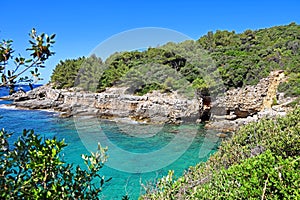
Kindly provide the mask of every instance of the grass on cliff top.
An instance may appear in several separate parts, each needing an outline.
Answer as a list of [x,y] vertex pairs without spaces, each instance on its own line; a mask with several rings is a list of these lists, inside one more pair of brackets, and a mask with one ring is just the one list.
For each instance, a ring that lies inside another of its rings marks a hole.
[[183,176],[176,179],[173,176],[171,171],[167,177],[162,178],[154,188],[149,188],[146,195],[142,196],[141,199],[300,199],[300,108],[298,104],[294,110],[284,117],[278,117],[274,119],[266,119],[246,125],[233,135],[231,139],[223,141],[217,153],[212,156],[206,163],[201,163],[189,169]]

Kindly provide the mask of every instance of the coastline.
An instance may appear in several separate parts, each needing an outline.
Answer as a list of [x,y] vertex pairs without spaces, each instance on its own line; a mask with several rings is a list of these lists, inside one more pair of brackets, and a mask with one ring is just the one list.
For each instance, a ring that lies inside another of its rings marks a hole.
[[132,95],[124,93],[125,88],[112,88],[102,93],[94,93],[79,91],[62,90],[54,89],[49,85],[46,85],[26,93],[20,93],[10,97],[13,101],[12,105],[22,108],[33,109],[52,109],[59,112],[61,117],[70,117],[75,115],[94,116],[105,119],[120,118],[129,118],[135,121],[146,123],[170,123],[179,124],[185,121],[192,122],[196,120],[199,115],[202,103],[201,100],[195,99],[188,99],[181,97],[178,93],[167,94],[156,92],[141,96]]
[[[272,118],[276,116],[284,116],[289,110],[287,104],[294,100],[291,98],[285,98],[283,94],[279,94],[277,90],[279,83],[285,80],[283,71],[274,71],[266,78],[261,80],[257,85],[240,88],[227,91],[224,96],[218,97],[214,102],[205,102],[204,99],[199,97],[191,99],[185,98],[176,93],[161,93],[157,91],[140,96],[125,93],[126,88],[109,88],[103,92],[99,93],[84,92],[75,88],[65,89],[53,89],[51,84],[42,86],[26,93],[21,92],[5,98],[14,101],[11,105],[18,109],[41,110],[45,110],[58,113],[59,117],[66,118],[74,116],[90,116],[104,119],[115,120],[120,119],[142,124],[164,124],[205,123],[206,129],[213,129],[222,132],[234,132],[241,126],[254,121],[257,121],[262,118]],[[278,104],[273,105],[274,98]],[[210,121],[204,121],[207,117]]]
[[[32,109],[24,107],[18,107],[14,105],[8,104],[2,104],[1,106],[0,104],[0,109],[4,109],[17,110],[33,110],[42,111],[46,112],[55,113],[59,115],[59,111],[57,111],[54,109]],[[1,98],[0,100],[1,102]]]

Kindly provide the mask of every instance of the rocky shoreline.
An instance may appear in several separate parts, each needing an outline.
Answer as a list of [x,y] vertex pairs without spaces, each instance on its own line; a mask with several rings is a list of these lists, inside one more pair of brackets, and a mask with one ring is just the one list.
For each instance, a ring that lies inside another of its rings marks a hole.
[[64,90],[54,89],[50,85],[46,85],[25,93],[19,93],[9,97],[13,101],[12,106],[16,106],[17,108],[38,109],[52,109],[55,111],[59,111],[61,117],[70,117],[76,115],[89,115],[101,118],[129,118],[140,122],[149,123],[166,123],[179,124],[188,121],[196,121],[199,117],[199,111],[201,110],[202,104],[201,99],[187,99],[182,97],[176,93],[166,94],[155,91],[144,96],[140,96],[125,94],[126,88],[110,88],[101,93],[93,93],[81,91],[75,91],[75,89]]
[[205,127],[219,130],[225,132],[232,132],[242,125],[266,117],[273,117],[279,115],[285,115],[289,109],[286,105],[294,99],[284,98],[283,94],[279,94],[277,90],[279,83],[285,80],[283,71],[276,71],[271,73],[269,77],[263,79],[256,85],[227,91],[223,96],[216,98],[214,102],[206,101],[200,98],[187,99],[176,93],[161,93],[157,91],[141,96],[126,94],[126,88],[110,88],[103,92],[99,93],[93,93],[80,91],[75,88],[67,89],[53,89],[51,85],[45,85],[35,89],[26,93],[19,92],[9,97],[13,102],[11,105],[18,108],[35,109],[50,109],[59,112],[59,117],[70,117],[76,115],[86,115],[109,119],[118,118],[129,118],[136,121],[146,123],[169,123],[173,124],[190,123],[198,123],[208,118],[210,118]]
[[251,86],[247,86],[243,88],[233,89],[226,92],[224,96],[219,98],[214,102],[212,103],[211,116],[210,121],[206,125],[207,128],[212,128],[223,131],[229,131],[229,132],[237,130],[241,126],[251,122],[257,121],[263,118],[272,118],[276,116],[284,116],[291,109],[287,105],[294,100],[294,98],[284,97],[284,93],[278,93],[278,87],[280,83],[286,81],[286,78],[283,70],[271,72],[267,78],[261,79],[257,85]]

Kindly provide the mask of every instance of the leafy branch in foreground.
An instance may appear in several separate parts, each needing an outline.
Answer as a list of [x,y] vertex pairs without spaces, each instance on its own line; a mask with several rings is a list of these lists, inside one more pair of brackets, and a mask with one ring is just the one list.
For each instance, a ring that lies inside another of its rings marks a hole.
[[67,164],[60,158],[60,153],[66,145],[63,140],[59,141],[55,139],[44,139],[38,135],[34,134],[34,130],[24,130],[23,133],[14,144],[14,146],[10,147],[8,140],[11,135],[3,129],[0,132],[0,141],[1,145],[0,154],[0,198],[3,199],[99,199],[99,195],[105,182],[111,179],[105,180],[104,176],[99,176],[99,171],[103,166],[107,158],[106,152],[108,148],[102,148],[99,144],[98,151],[90,156],[81,155],[87,168],[86,170],[82,169],[78,166],[76,168],[71,164]]
[[[20,55],[15,57],[13,55],[14,51],[12,45],[13,40],[3,40],[0,44],[0,74],[1,78],[0,82],[0,86],[6,86],[10,88],[10,94],[14,93],[14,86],[18,83],[28,83],[31,87],[31,83],[35,81],[42,80],[40,77],[39,68],[45,68],[44,64],[46,60],[54,54],[50,49],[54,43],[55,34],[49,36],[43,33],[38,35],[35,29],[31,29],[30,38],[29,42],[31,46],[25,50],[30,52],[31,58],[26,59]],[[26,76],[20,77],[22,75],[30,69],[31,77]],[[11,63],[13,58],[14,64]]]

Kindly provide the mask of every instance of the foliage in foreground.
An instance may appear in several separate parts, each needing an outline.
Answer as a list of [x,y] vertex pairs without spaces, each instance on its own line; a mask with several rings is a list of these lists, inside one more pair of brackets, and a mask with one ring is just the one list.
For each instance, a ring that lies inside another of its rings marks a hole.
[[23,133],[14,144],[14,146],[10,146],[8,140],[11,135],[2,129],[0,132],[0,140],[1,144],[0,155],[0,198],[3,199],[99,199],[99,195],[102,189],[103,184],[107,181],[104,177],[99,175],[99,171],[103,166],[107,158],[106,154],[106,150],[99,145],[98,151],[90,156],[82,155],[83,160],[87,167],[86,171],[78,166],[75,168],[72,164],[67,164],[60,158],[60,153],[66,145],[63,141],[59,141],[55,139],[44,139],[38,135],[34,134],[33,130],[24,130]]
[[224,199],[270,199],[274,200],[289,199],[300,199],[300,192],[299,188],[300,184],[300,156],[283,159],[281,156],[277,156],[269,150],[258,156],[247,159],[240,164],[233,165],[227,169],[221,169],[218,173],[214,173],[209,183],[205,184],[197,190],[194,197],[201,199]]
[[275,119],[265,119],[258,122],[249,124],[243,127],[228,140],[222,143],[217,153],[210,158],[206,163],[201,163],[191,168],[181,177],[176,180],[172,175],[171,171],[167,177],[162,178],[154,188],[150,188],[145,195],[141,199],[247,199],[300,199],[300,170],[300,109],[299,105],[295,110],[284,117],[278,117]]
[[[55,53],[51,51],[51,48],[54,43],[55,33],[50,36],[44,33],[40,34],[37,34],[36,30],[32,29],[30,34],[30,38],[29,42],[31,46],[25,50],[30,53],[30,58],[26,59],[19,54],[19,56],[14,56],[14,50],[12,45],[13,41],[11,40],[3,40],[0,44],[0,74],[1,78],[0,82],[0,86],[10,87],[10,94],[15,92],[14,88],[16,84],[29,83],[29,85],[32,89],[32,83],[36,83],[37,81],[42,80],[40,77],[39,69],[45,67],[45,61]],[[30,71],[31,77],[27,76],[22,76],[28,71]]]

